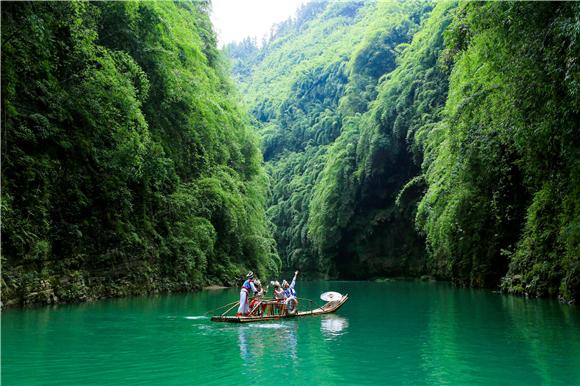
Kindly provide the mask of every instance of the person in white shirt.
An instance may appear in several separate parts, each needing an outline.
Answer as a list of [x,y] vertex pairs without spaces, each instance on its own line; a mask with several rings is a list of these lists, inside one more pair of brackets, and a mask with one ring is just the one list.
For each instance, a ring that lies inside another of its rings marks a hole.
[[284,290],[284,294],[285,298],[284,302],[288,311],[291,313],[295,313],[298,302],[296,295],[296,292],[294,288],[296,283],[296,279],[299,271],[295,271],[295,274],[291,283],[290,284],[285,280],[283,281],[282,286]]

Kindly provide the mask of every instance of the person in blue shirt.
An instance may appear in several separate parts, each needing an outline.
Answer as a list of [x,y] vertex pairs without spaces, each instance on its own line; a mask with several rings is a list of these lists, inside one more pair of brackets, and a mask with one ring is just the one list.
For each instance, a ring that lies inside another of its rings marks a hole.
[[243,284],[240,293],[240,303],[236,317],[237,316],[246,316],[250,313],[249,304],[249,300],[250,294],[256,294],[258,291],[254,283],[254,275],[252,271],[251,271],[246,275],[246,279]]
[[295,271],[295,274],[291,283],[290,284],[285,280],[283,281],[282,286],[284,290],[285,302],[286,307],[287,311],[291,314],[295,313],[298,302],[296,295],[296,292],[294,288],[296,283],[296,279],[299,271]]

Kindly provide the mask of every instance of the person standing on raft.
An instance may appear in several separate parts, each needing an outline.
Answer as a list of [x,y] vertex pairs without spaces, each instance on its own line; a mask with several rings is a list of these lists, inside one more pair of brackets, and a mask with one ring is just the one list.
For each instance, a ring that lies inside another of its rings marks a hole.
[[258,291],[254,284],[254,275],[252,271],[251,271],[246,275],[246,279],[243,284],[240,293],[240,304],[236,316],[246,316],[250,313],[249,304],[249,300],[250,294],[256,294]]

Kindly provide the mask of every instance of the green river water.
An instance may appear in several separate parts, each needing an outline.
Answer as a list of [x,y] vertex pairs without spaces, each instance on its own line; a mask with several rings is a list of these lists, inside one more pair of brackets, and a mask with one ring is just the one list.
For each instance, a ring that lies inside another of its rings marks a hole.
[[396,385],[400,384],[525,385],[545,384],[580,385],[580,312],[576,306],[562,305],[553,300],[528,300],[479,290],[459,289],[444,283],[394,281],[381,283],[365,282],[299,282],[297,286],[299,296],[316,300],[323,291],[334,290],[351,295],[349,301],[334,315],[242,325],[215,323],[203,316],[204,312],[237,299],[239,291],[235,289],[204,291],[199,293],[110,300],[87,304],[23,310],[10,310],[2,312],[2,385],[148,384],[152,385],[241,384],[375,384]]

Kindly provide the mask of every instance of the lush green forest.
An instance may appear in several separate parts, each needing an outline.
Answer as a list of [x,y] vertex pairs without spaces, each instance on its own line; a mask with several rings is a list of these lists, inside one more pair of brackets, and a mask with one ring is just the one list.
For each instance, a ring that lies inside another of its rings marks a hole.
[[284,266],[302,269],[324,277],[359,278],[430,275],[468,286],[500,288],[506,292],[533,296],[556,295],[569,300],[577,297],[580,285],[580,115],[580,3],[495,2],[491,3],[359,2],[312,2],[302,7],[294,18],[276,26],[261,46],[249,39],[226,46],[233,72],[262,139],[262,150],[272,182],[267,212]]
[[210,1],[167,2],[7,2],[2,5],[2,214],[2,295],[4,304],[56,303],[151,292],[195,290],[209,284],[233,284],[244,270],[253,269],[260,277],[273,277],[282,269],[300,269],[308,275],[327,278],[374,279],[392,276],[435,277],[466,286],[499,288],[508,293],[576,299],[580,288],[580,3],[484,2],[308,2],[294,17],[275,26],[263,42],[247,39],[218,50],[209,15]]
[[204,1],[175,2],[10,2],[2,4],[2,295],[3,304],[65,302],[147,292],[192,290],[211,283],[234,283],[242,270],[253,269],[263,276],[277,272],[281,265],[264,211],[268,183],[256,137],[247,115],[238,105],[239,95],[229,78],[227,66],[216,46],[216,39],[208,15],[210,3]]

